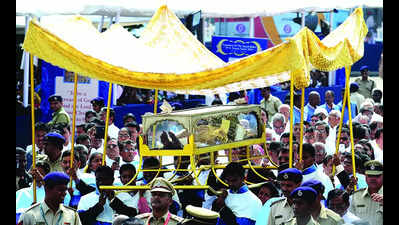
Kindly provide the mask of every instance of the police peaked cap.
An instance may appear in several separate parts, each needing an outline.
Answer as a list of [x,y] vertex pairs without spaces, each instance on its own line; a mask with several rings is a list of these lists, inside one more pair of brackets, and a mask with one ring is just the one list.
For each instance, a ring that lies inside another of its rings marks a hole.
[[284,170],[283,170],[278,173],[277,180],[282,181],[287,181],[285,180],[293,181],[296,183],[298,183],[302,181],[303,177],[302,172],[299,170],[295,168],[289,168]]

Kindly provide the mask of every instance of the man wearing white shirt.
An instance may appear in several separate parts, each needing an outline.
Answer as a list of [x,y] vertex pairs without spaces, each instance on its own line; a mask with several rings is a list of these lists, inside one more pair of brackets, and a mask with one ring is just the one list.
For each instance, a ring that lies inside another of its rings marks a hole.
[[379,161],[379,162],[383,163],[383,128],[378,128],[375,134],[375,140],[370,141],[371,144],[373,148],[374,152],[375,160]]
[[331,154],[335,153],[335,141],[327,141],[329,140],[328,138],[330,133],[330,129],[329,125],[325,122],[324,121],[320,121],[316,123],[315,128],[315,136],[316,142],[320,142],[324,144],[325,144],[325,149],[327,153],[327,154]]
[[285,118],[285,116],[284,115],[280,113],[276,113],[272,118],[272,126],[274,131],[276,135],[276,141],[280,141],[280,136],[284,131],[286,127]]
[[341,117],[341,113],[337,110],[331,110],[328,117],[329,132],[328,139],[325,141],[331,143],[329,144],[335,146],[336,140],[336,131],[339,125]]
[[106,159],[105,157],[106,165],[110,167],[111,167],[114,172],[114,177],[119,177],[119,173],[120,157],[120,152],[119,147],[117,143],[117,139],[111,137],[107,140]]
[[[114,125],[115,113],[114,109],[110,108],[109,113],[108,130],[108,135],[113,138],[118,139],[119,128]],[[100,120],[104,122],[105,125],[107,111],[107,107],[102,107],[100,113]]]
[[[35,148],[36,154],[44,154],[44,138],[47,133],[48,133],[49,129],[46,123],[41,122],[37,122],[35,125]],[[27,162],[26,169],[28,169],[31,167],[32,163],[32,145],[28,145],[26,148],[26,152]]]
[[346,225],[347,224],[352,224],[352,222],[360,220],[360,218],[355,215],[348,210],[348,209],[350,205],[349,198],[349,194],[343,190],[341,189],[333,189],[328,193],[327,204],[328,208],[332,210],[336,213],[340,215],[343,219]]
[[354,82],[350,84],[350,97],[351,103],[354,102],[359,110],[361,106],[365,99],[363,95],[362,95],[358,92],[359,86],[356,82]]

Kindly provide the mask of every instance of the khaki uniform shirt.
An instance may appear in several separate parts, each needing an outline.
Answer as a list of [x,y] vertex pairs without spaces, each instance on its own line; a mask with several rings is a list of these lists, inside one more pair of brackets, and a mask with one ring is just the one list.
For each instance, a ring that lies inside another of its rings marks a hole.
[[[282,223],[285,225],[297,225],[297,221],[295,217],[293,218],[291,218],[288,222]],[[319,225],[319,223],[312,218],[312,217],[311,215],[310,219],[306,225]]]
[[41,155],[37,155],[36,161],[41,160],[49,164],[50,168],[50,172],[59,171],[59,172],[63,172],[63,169],[61,165],[62,158],[62,154],[60,154],[60,157],[55,162],[51,162],[49,158],[46,154],[39,154]]
[[[372,200],[367,188],[363,188],[358,190],[353,193],[352,199],[349,210],[361,219],[363,219],[367,221],[372,225],[379,225],[383,224],[383,205],[379,203]],[[378,194],[383,194],[383,188],[382,186],[378,192]]]
[[276,113],[278,112],[278,108],[282,103],[279,98],[278,98],[274,96],[270,95],[267,101],[263,98],[260,103],[261,108],[263,108],[267,111],[269,120],[271,120],[272,116]]
[[366,98],[372,98],[371,93],[372,91],[376,86],[374,81],[369,79],[365,81],[362,80],[362,78],[357,78],[355,81],[359,86],[358,92]]
[[345,223],[343,219],[342,219],[340,215],[329,209],[325,208],[325,207],[322,203],[321,206],[319,217],[314,219],[321,225],[340,225]]
[[[167,213],[158,219],[153,216],[152,213],[146,213],[138,215],[135,217],[137,218],[144,222],[145,225],[149,224],[152,225],[164,225],[165,222],[167,217],[168,213]],[[172,213],[168,223],[166,224],[171,225],[176,225],[184,220],[184,218],[182,218],[173,214]]]
[[268,225],[280,225],[286,222],[294,217],[293,207],[288,204],[287,198],[286,198],[273,202],[270,206],[270,211],[268,219]]
[[73,225],[82,225],[78,214],[75,209],[60,204],[58,211],[54,214],[52,210],[48,207],[46,203],[44,202],[37,203],[33,205],[24,212],[21,216],[19,220],[24,225],[66,225],[64,224]]
[[63,107],[60,108],[60,109],[53,113],[53,117],[51,121],[47,123],[49,124],[47,125],[53,125],[57,123],[65,123],[70,124],[70,119],[69,114],[65,111]]

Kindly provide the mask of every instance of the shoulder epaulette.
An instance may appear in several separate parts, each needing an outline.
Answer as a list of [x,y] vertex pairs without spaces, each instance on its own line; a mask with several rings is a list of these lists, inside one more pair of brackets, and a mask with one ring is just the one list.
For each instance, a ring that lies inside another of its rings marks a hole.
[[363,188],[359,189],[353,192],[354,193],[356,193],[360,191],[363,191],[367,188]]
[[185,219],[183,218],[173,214],[171,214],[171,218],[179,222],[181,222]]
[[40,205],[41,202],[38,202],[32,205],[28,208],[27,208],[25,212],[29,211],[30,210],[39,205]]
[[76,209],[72,207],[64,205],[63,205],[65,208],[71,210],[76,211]]
[[278,200],[272,203],[271,203],[270,207],[277,203],[281,202],[285,200],[285,198]]
[[151,216],[152,213],[145,213],[137,215],[135,217],[140,219]]

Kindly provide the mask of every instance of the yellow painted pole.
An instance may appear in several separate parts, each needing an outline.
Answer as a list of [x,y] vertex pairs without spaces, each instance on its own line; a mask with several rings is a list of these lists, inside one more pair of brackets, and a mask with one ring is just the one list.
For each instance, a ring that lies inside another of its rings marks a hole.
[[[158,91],[156,88],[155,92],[154,103],[154,115],[158,114],[157,113],[158,97]],[[155,148],[155,139],[156,127],[154,123],[153,128],[152,144],[152,148]]]
[[[73,108],[73,112],[72,129],[71,147],[70,163],[70,167],[71,169],[73,168],[74,156],[74,144],[75,140],[74,139],[75,135],[75,131],[76,113],[77,89],[77,83],[78,79],[76,71],[74,74],[74,93]],[[72,189],[72,175],[70,178],[70,186]]]
[[291,77],[290,94],[290,134],[289,139],[290,137],[289,144],[289,168],[292,168],[293,160],[292,154],[293,152],[293,119],[294,121],[293,114],[293,100],[294,84],[293,86],[294,81],[293,77],[293,73],[291,73]]
[[109,83],[108,98],[107,105],[107,109],[105,125],[104,145],[103,150],[103,154],[102,165],[105,165],[105,160],[107,145],[108,130],[109,118],[110,105],[111,101],[112,87],[112,83]]
[[[349,87],[350,77],[347,73],[346,75],[346,79],[345,90],[343,98],[342,105],[341,115],[340,122],[338,130],[338,132],[336,140],[336,149],[335,153],[338,154],[339,150],[340,139],[342,128],[343,121],[347,98],[347,92],[349,92]],[[332,171],[332,173],[335,177],[335,165],[333,163]],[[347,70],[346,68],[345,71]],[[349,73],[350,75],[350,70]]]
[[[31,114],[32,122],[31,120],[32,130],[32,157],[33,155],[32,164],[32,168],[35,169],[36,160],[35,141],[35,120],[34,111],[35,113],[34,106],[34,79],[33,60],[33,55],[30,55],[30,60],[31,80]],[[36,179],[33,179],[33,202],[36,202],[37,200],[36,189]]]
[[[353,177],[357,178],[356,177],[356,173],[355,156],[354,148],[353,133],[352,118],[351,113],[350,96],[349,91],[345,93],[347,94],[347,95],[349,120],[350,135],[351,145],[352,159],[353,173]],[[349,66],[345,68],[347,79],[348,81],[348,77],[350,76],[351,67]],[[355,192],[357,189],[356,184],[354,187]]]
[[303,123],[304,117],[303,119],[304,113],[304,107],[305,97],[304,99],[305,93],[305,88],[302,88],[301,101],[301,113],[300,130],[300,137],[299,154],[299,160],[302,160],[302,156],[303,142],[303,127]]

